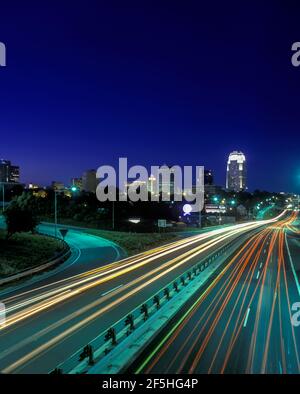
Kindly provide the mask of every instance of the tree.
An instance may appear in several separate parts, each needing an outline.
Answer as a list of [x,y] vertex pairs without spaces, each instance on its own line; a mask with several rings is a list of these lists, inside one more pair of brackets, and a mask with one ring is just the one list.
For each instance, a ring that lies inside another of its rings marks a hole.
[[34,232],[36,227],[38,223],[37,219],[35,215],[34,202],[33,197],[24,193],[22,195],[14,199],[4,212],[7,228],[7,238],[18,232]]

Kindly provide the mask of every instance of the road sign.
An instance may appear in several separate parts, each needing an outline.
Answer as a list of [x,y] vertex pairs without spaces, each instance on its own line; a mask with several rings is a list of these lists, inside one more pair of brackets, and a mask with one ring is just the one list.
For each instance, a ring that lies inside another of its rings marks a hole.
[[163,228],[167,227],[167,221],[164,219],[159,219],[158,222],[158,227],[162,227]]
[[68,232],[68,229],[59,229],[59,231],[63,239],[65,239],[66,236]]

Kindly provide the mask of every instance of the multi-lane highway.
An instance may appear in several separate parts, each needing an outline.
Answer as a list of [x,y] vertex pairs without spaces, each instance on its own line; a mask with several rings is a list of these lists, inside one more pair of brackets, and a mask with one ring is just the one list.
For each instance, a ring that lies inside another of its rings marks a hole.
[[255,232],[276,221],[275,220],[242,224],[214,230],[206,233],[195,235],[129,258],[61,279],[44,284],[38,283],[29,289],[23,288],[4,296],[0,301],[5,303],[7,310],[6,324],[0,328],[0,370],[4,373],[47,373],[110,326],[190,267],[215,250],[239,237],[243,237],[245,241]]
[[[172,323],[153,342],[134,364],[131,369],[138,373],[290,373],[300,373],[300,328],[292,324],[292,304],[300,302],[299,275],[299,261],[296,241],[299,249],[299,227],[296,219],[297,213],[293,212],[290,216],[268,226],[249,238],[230,260],[216,279],[200,290],[180,312]],[[293,249],[288,245],[293,241]]]

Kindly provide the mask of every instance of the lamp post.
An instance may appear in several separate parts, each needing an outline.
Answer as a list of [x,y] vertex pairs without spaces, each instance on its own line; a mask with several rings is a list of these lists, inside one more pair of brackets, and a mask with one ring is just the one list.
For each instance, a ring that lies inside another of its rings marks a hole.
[[2,214],[4,213],[5,207],[5,185],[16,185],[19,183],[13,182],[0,182],[2,186]]
[[[54,214],[55,232],[55,236],[57,239],[57,233],[58,233],[57,229],[58,225],[58,220],[57,203],[57,194],[59,193],[63,193],[63,192],[68,189],[60,190],[58,190],[54,189]],[[75,193],[79,190],[78,189],[74,184],[71,188],[71,190],[74,194]]]
[[5,196],[5,191],[4,182],[2,182],[2,214],[4,214]]

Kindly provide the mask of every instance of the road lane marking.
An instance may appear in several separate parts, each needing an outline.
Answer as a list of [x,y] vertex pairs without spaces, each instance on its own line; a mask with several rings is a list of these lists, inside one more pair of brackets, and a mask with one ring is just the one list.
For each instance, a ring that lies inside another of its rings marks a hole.
[[263,264],[264,263],[261,263],[259,268],[261,268]]
[[115,290],[116,290],[122,287],[123,285],[122,283],[121,285],[114,287],[116,288],[110,289],[110,290],[106,292],[101,294],[101,296],[104,296],[114,291]]
[[259,278],[260,272],[259,270],[256,277],[257,280]]
[[247,311],[243,326],[244,327],[246,327],[247,324],[250,311],[251,308],[248,308]]

